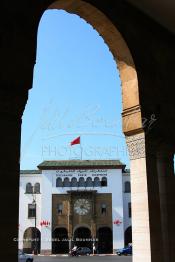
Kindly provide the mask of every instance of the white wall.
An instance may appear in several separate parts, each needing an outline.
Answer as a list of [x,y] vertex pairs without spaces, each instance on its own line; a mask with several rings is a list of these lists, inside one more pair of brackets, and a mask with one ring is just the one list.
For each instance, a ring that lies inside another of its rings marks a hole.
[[[22,241],[19,241],[19,248],[22,248],[23,246],[22,240],[25,229],[29,227],[33,227],[35,222],[34,219],[28,219],[28,204],[32,202],[33,199],[32,194],[25,194],[26,183],[31,182],[33,186],[37,182],[39,182],[41,186],[41,194],[36,194],[37,212],[37,227],[41,232],[41,250],[51,250],[52,246],[52,241],[51,243],[52,235],[51,229],[52,227],[51,223],[52,221],[52,194],[56,194],[65,193],[69,190],[84,190],[84,187],[75,187],[71,188],[67,187],[57,188],[56,185],[56,178],[61,176],[61,172],[57,170],[45,170],[40,174],[20,174],[20,202],[19,206],[20,210],[19,217],[19,239]],[[131,198],[130,193],[124,193],[124,185],[125,181],[130,181],[130,176],[127,174],[122,174],[122,169],[110,169],[106,170],[102,169],[98,170],[91,169],[93,170],[85,170],[85,172],[80,170],[64,171],[62,172],[63,178],[68,175],[70,178],[74,177],[78,178],[84,174],[85,178],[98,176],[100,179],[104,176],[107,177],[108,185],[107,187],[89,187],[85,190],[97,190],[98,193],[112,193],[112,213],[113,221],[117,219],[123,222],[118,226],[113,223],[113,248],[116,249],[124,247],[124,231],[127,227],[131,225],[131,220],[128,216],[128,204],[131,200],[129,199]],[[41,227],[40,224],[41,220],[46,220],[50,222],[50,226],[46,227],[45,226]]]
[[51,171],[44,171],[42,174],[42,188],[43,192],[42,197],[42,209],[41,214],[42,220],[45,220],[50,222],[50,224],[48,227],[42,226],[41,231],[41,250],[51,250],[52,248],[52,230],[51,232],[52,224],[52,173],[49,172]]
[[[41,175],[39,174],[21,174],[20,177],[20,181],[19,200],[19,237],[18,235],[19,241],[19,248],[22,249],[23,247],[23,237],[25,230],[29,227],[34,227],[35,225],[35,220],[34,218],[30,219],[28,217],[28,204],[31,204],[33,200],[33,198],[32,194],[27,194],[25,193],[26,189],[26,184],[30,182],[32,185],[33,187],[35,183],[40,183],[40,192],[42,192],[41,177]],[[41,194],[35,194],[36,204],[36,216],[37,220],[36,221],[36,225],[39,230],[41,230],[40,224],[41,218]]]
[[130,182],[130,174],[128,173],[124,173],[123,176],[123,202],[124,206],[123,204],[124,216],[124,230],[126,230],[130,225],[131,227],[132,220],[131,222],[131,218],[129,218],[128,205],[128,203],[131,203],[131,193],[125,193],[125,182],[128,181]]

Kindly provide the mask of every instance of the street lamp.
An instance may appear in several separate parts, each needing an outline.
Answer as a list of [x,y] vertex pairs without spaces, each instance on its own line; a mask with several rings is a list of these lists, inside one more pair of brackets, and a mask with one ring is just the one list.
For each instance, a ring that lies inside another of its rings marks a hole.
[[35,220],[34,229],[34,248],[33,252],[36,256],[37,254],[37,241],[36,243],[37,239],[37,233],[36,220],[37,218],[36,213],[36,209],[37,205],[36,207],[36,202],[35,189],[33,185],[32,189],[32,193],[33,199],[32,204],[33,204],[35,208],[33,209],[35,210],[34,215]]

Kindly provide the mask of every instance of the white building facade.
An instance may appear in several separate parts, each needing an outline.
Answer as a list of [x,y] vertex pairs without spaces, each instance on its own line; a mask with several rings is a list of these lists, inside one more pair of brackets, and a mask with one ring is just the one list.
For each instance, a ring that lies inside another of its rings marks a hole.
[[33,252],[47,254],[67,253],[71,247],[75,244],[79,246],[88,246],[90,249],[94,243],[97,253],[113,253],[116,249],[124,247],[127,243],[131,242],[131,217],[130,176],[129,172],[121,162],[117,160],[72,160],[68,161],[45,161],[38,166],[38,170],[22,170],[20,173],[20,189],[19,212],[19,248],[29,253]]

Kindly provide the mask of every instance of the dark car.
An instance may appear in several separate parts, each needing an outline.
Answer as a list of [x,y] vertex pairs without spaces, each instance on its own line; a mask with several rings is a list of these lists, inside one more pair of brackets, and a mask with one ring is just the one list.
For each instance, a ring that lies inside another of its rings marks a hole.
[[33,256],[25,253],[23,251],[19,250],[18,251],[18,262],[31,262],[35,261],[33,260]]
[[119,250],[118,249],[116,253],[120,256],[121,255],[132,255],[132,246],[128,246],[128,247],[123,248]]
[[92,253],[90,248],[86,247],[79,247],[80,248],[77,248],[76,253],[77,257],[79,255],[90,255]]

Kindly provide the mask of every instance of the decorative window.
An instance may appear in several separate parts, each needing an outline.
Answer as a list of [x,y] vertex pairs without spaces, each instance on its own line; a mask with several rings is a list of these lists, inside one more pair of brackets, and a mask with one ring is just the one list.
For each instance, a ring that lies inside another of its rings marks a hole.
[[101,204],[101,214],[106,214],[107,208],[105,203]]
[[77,187],[78,185],[77,178],[75,177],[74,176],[71,180],[71,187]]
[[28,218],[35,218],[36,216],[36,204],[28,204]]
[[57,211],[60,216],[63,212],[63,204],[61,203],[60,202],[57,206]]
[[62,179],[58,177],[56,180],[56,187],[62,187],[63,186]]
[[102,177],[101,184],[101,186],[106,187],[107,185],[107,178],[106,177]]
[[35,183],[34,188],[34,193],[37,193],[35,194],[40,193],[40,183]]
[[78,186],[81,187],[85,187],[85,181],[84,177],[80,177],[79,180]]
[[129,201],[128,206],[128,215],[130,219],[131,217],[131,203]]
[[32,194],[33,192],[33,188],[31,183],[27,183],[26,186],[26,193],[28,194]]
[[131,192],[130,183],[131,182],[127,181],[125,183],[125,193],[130,193]]
[[86,187],[93,187],[93,184],[91,176],[90,178],[89,176],[86,180]]
[[63,186],[66,187],[70,187],[70,183],[69,178],[64,178]]
[[94,180],[94,187],[100,187],[101,186],[101,182],[99,178],[100,177],[95,177]]

